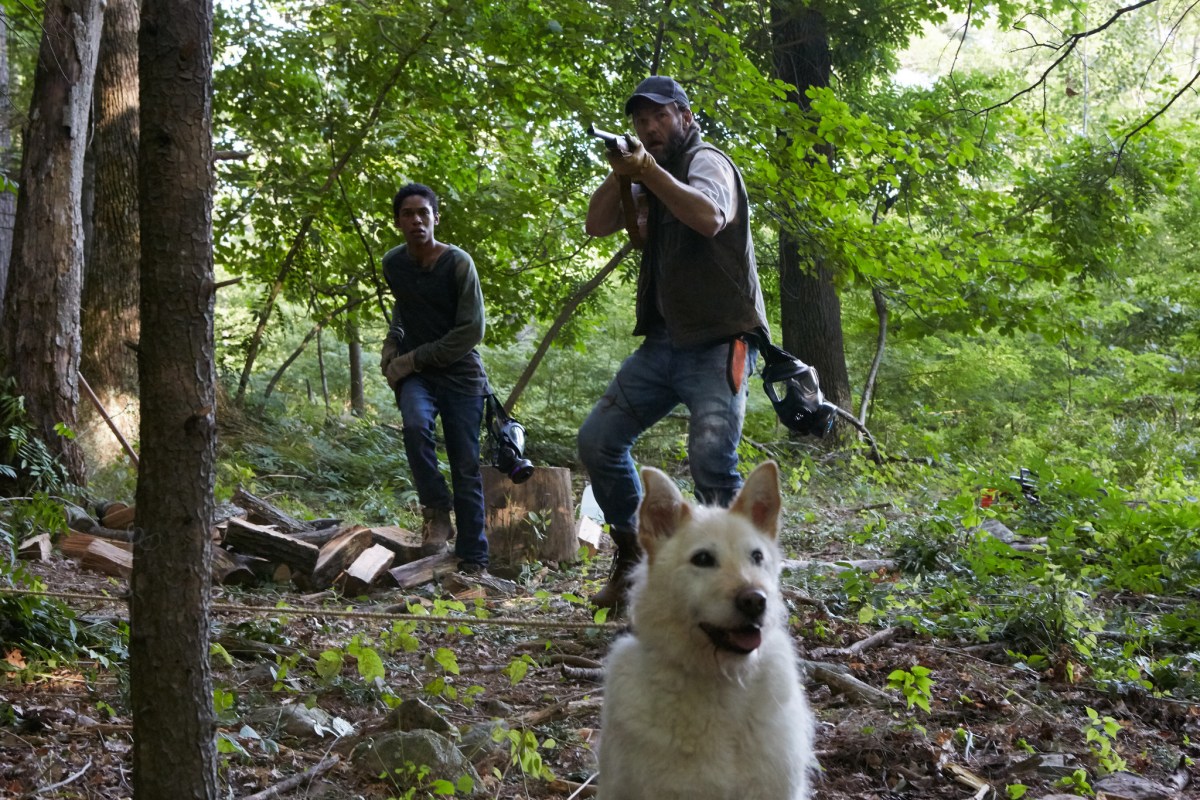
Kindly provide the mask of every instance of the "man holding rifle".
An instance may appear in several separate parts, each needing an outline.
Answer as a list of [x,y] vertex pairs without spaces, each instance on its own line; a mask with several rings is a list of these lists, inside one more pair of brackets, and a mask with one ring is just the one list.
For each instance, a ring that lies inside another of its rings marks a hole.
[[728,505],[742,485],[736,457],[745,411],[748,378],[753,374],[757,339],[768,331],[757,273],[744,180],[727,155],[703,141],[684,90],[672,78],[653,75],[640,83],[624,107],[638,137],[621,136],[606,151],[612,171],[591,197],[585,225],[589,236],[607,236],[626,228],[635,244],[642,244],[634,333],[645,340],[624,363],[578,433],[578,447],[617,549],[609,583],[591,599],[597,607],[615,607],[623,602],[632,568],[641,557],[636,538],[636,513],[641,491],[630,449],[640,435],[681,403],[689,409],[688,458],[697,497],[703,503]]

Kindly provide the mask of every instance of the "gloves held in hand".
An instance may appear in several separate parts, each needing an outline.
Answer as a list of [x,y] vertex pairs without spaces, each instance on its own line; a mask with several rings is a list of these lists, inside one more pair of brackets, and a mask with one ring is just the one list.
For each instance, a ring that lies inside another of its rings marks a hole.
[[394,390],[398,388],[401,382],[415,372],[414,354],[411,352],[392,358],[383,371],[390,387]]
[[381,372],[386,375],[386,371],[389,363],[398,355],[399,349],[399,345],[393,338],[385,338],[381,353],[380,368]]

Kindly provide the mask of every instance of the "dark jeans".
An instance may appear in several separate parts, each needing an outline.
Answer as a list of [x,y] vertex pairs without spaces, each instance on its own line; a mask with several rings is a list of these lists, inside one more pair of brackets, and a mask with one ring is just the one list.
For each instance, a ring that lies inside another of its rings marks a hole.
[[[403,434],[407,457],[420,502],[428,509],[447,510],[453,507],[457,532],[454,552],[462,562],[488,565],[488,544],[485,532],[485,514],[480,461],[480,434],[486,398],[464,394],[442,386],[415,373],[404,380],[396,393],[397,403],[402,416]],[[434,423],[441,416],[447,456],[449,462],[453,497],[439,468]]]
[[596,500],[610,526],[619,530],[636,531],[636,513],[642,490],[630,450],[639,436],[682,403],[690,411],[687,452],[697,497],[706,504],[729,505],[742,485],[737,454],[745,413],[748,379],[753,375],[757,352],[750,346],[739,392],[733,393],[727,379],[730,342],[695,348],[675,348],[663,331],[648,335],[642,345],[624,361],[611,383],[582,426],[578,435],[579,454],[591,479]]

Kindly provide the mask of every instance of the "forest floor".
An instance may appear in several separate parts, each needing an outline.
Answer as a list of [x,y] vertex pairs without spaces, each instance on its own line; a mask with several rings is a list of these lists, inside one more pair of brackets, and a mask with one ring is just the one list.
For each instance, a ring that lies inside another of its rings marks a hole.
[[[420,698],[459,730],[495,719],[534,738],[513,736],[481,771],[482,796],[498,798],[567,798],[591,796],[595,757],[602,692],[591,664],[599,665],[620,625],[597,625],[582,598],[594,591],[610,560],[603,550],[591,563],[524,576],[513,593],[466,602],[462,625],[396,616],[418,605],[434,616],[456,613],[444,585],[433,584],[405,593],[382,590],[354,601],[327,593],[308,596],[277,584],[255,589],[216,589],[213,637],[231,657],[212,657],[215,686],[230,700],[220,712],[222,797],[251,797],[338,755],[337,764],[277,797],[348,798],[428,797],[428,783],[382,782],[355,768],[349,750],[367,732],[389,725],[386,698]],[[809,674],[809,698],[818,718],[817,748],[821,769],[815,796],[824,800],[1003,798],[1038,798],[1084,794],[1083,781],[1108,798],[1200,797],[1200,707],[1138,692],[1120,696],[1090,688],[1087,676],[1038,671],[1012,658],[1002,645],[978,647],[923,638],[906,630],[852,655],[818,649],[854,646],[876,630],[834,615],[792,585],[787,590],[799,655],[845,668],[855,678],[892,696],[887,706],[839,691]],[[132,749],[126,671],[78,664],[25,679],[0,682],[0,797],[130,798]],[[53,561],[30,566],[51,591],[121,597],[125,583],[89,573],[56,554]],[[318,706],[333,721],[295,736],[255,721],[253,708],[277,709],[294,704]],[[888,675],[920,665],[930,670],[929,711],[907,706],[901,693],[888,687]],[[125,602],[71,599],[69,603],[83,620],[128,619]],[[363,648],[380,654],[386,675],[381,684],[362,677]],[[1129,775],[1098,778],[1122,757]],[[321,653],[348,654],[330,672]],[[470,619],[478,604],[500,623]],[[327,610],[311,613],[280,610],[277,605]],[[1105,734],[1104,717],[1122,720]],[[19,666],[23,654],[10,651],[9,662]],[[539,760],[555,779],[538,775]]]

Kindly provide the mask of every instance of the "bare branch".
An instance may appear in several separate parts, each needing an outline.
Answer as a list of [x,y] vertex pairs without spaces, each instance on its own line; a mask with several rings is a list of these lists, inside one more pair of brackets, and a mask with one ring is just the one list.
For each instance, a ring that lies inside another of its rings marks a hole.
[[1118,9],[1109,19],[1095,28],[1072,34],[1060,45],[1044,45],[1054,50],[1063,52],[1043,72],[1037,81],[1012,95],[1008,99],[975,112],[977,114],[984,114],[1010,104],[1020,97],[1031,92],[1038,87],[1044,87],[1048,77],[1074,50],[1077,45],[1085,39],[1098,34],[1102,32],[1114,24],[1123,16],[1141,8],[1154,4],[1159,0],[1141,0],[1135,4]]

